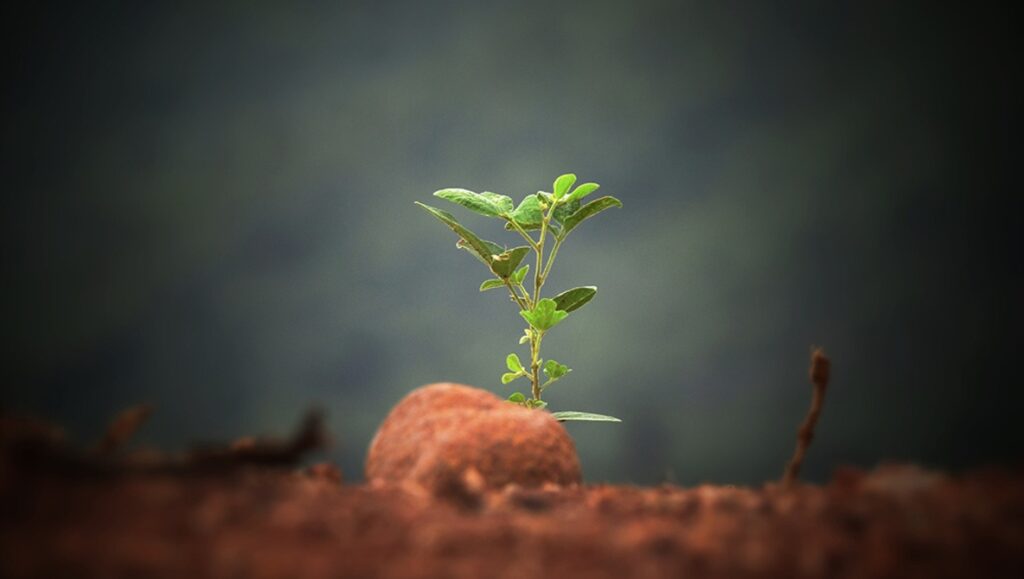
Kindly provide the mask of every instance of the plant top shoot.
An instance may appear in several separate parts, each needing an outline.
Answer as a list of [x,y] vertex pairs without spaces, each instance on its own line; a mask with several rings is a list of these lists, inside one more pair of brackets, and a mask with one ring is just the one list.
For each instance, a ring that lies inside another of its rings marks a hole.
[[[548,405],[542,399],[543,391],[572,371],[567,366],[551,359],[541,359],[541,344],[547,333],[574,312],[592,300],[598,288],[592,286],[575,287],[551,297],[542,297],[542,288],[549,277],[559,250],[570,233],[584,221],[609,208],[623,206],[619,200],[606,195],[584,204],[582,200],[600,187],[595,183],[585,183],[572,188],[577,179],[575,174],[564,174],[555,180],[551,191],[527,195],[517,206],[511,197],[490,192],[478,193],[460,188],[447,188],[435,192],[434,196],[460,205],[476,213],[504,221],[506,230],[518,233],[527,244],[510,248],[482,239],[460,223],[449,213],[422,203],[416,203],[459,235],[457,247],[467,251],[488,267],[492,276],[480,285],[480,292],[504,288],[528,325],[518,343],[530,345],[529,363],[524,365],[516,353],[508,354],[505,361],[508,371],[500,377],[503,385],[524,377],[531,382],[530,397],[520,392],[513,393],[507,400],[528,408],[543,409]],[[587,412],[566,411],[552,413],[560,421],[594,421],[621,422],[617,418]],[[526,287],[530,264],[523,262],[531,250],[535,255],[532,289]]]

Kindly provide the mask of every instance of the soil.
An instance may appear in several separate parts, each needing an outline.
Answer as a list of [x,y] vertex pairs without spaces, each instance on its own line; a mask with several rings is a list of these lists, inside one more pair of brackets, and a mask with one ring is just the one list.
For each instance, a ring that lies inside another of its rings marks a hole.
[[[496,491],[475,476],[452,477],[429,487],[407,480],[351,485],[328,463],[304,469],[292,466],[301,451],[322,441],[316,419],[309,419],[290,441],[247,440],[182,456],[118,454],[116,435],[92,450],[72,449],[45,423],[0,420],[0,568],[2,577],[304,577],[465,578],[594,577],[1024,577],[1024,472],[992,469],[953,476],[908,465],[888,465],[869,472],[840,468],[829,484],[746,488],[704,485],[691,488],[545,484],[535,488],[513,484]],[[137,412],[112,424],[123,434]]]
[[412,482],[433,491],[439,487],[460,484],[472,488],[500,489],[512,483],[527,487],[538,487],[550,482],[562,486],[581,482],[582,475],[574,443],[566,430],[550,413],[533,411],[505,401],[488,391],[454,383],[437,383],[417,388],[401,400],[387,416],[370,445],[366,467],[366,479],[372,482],[391,483]]

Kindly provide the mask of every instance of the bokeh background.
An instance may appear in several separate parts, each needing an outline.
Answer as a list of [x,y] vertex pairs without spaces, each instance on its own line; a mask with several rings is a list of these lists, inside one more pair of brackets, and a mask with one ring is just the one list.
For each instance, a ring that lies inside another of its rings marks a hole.
[[[4,408],[56,419],[81,443],[93,441],[116,410],[143,401],[158,407],[138,442],[174,450],[197,440],[286,433],[313,402],[326,407],[338,443],[327,455],[357,480],[372,432],[394,402],[419,384],[452,379],[508,394],[497,378],[522,329],[514,308],[496,292],[479,294],[482,266],[454,246],[455,236],[412,204],[447,185],[523,196],[571,170],[626,203],[581,227],[562,251],[549,289],[597,284],[599,297],[545,340],[546,353],[576,369],[547,396],[554,408],[607,412],[624,418],[623,425],[571,425],[589,481],[758,483],[779,476],[811,394],[805,375],[810,345],[823,345],[834,360],[834,380],[805,472],[822,481],[837,464],[873,465],[888,458],[953,469],[1021,459],[1020,398],[1014,387],[1022,335],[1019,187],[1006,185],[1017,102],[1006,87],[1014,75],[1003,16],[972,7],[946,11],[930,3],[850,2],[375,2],[240,3],[5,4],[3,118]],[[514,242],[495,223],[453,207],[483,237]]]

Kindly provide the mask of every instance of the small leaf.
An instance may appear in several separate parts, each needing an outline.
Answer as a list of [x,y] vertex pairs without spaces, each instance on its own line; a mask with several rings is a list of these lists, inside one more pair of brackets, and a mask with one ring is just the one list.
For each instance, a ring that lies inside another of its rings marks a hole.
[[597,288],[594,286],[584,286],[571,289],[561,293],[553,298],[556,304],[557,309],[562,310],[568,313],[578,309],[590,301],[596,294]]
[[530,408],[539,409],[543,409],[549,404],[543,400],[531,399],[527,401],[526,406]]
[[576,188],[569,196],[570,201],[578,201],[598,189],[599,185],[596,183],[585,183],[576,187]]
[[498,217],[502,212],[501,208],[488,198],[469,190],[454,188],[449,188],[436,191],[433,195],[436,197],[441,198],[460,205],[477,213],[490,217]]
[[616,198],[609,196],[605,196],[584,205],[563,221],[563,230],[560,236],[562,239],[566,236],[583,221],[603,211],[612,207],[622,207],[622,203]]
[[481,292],[487,291],[493,289],[504,287],[504,281],[499,279],[488,279],[483,282],[478,290]]
[[528,334],[523,336],[519,338],[519,344],[525,344],[529,342],[530,341],[530,337]]
[[507,356],[506,360],[506,364],[509,370],[513,372],[523,372],[523,368],[521,362],[519,358],[515,353],[512,353]]
[[501,380],[503,384],[507,384],[524,375],[517,372],[515,373],[506,373],[502,374]]
[[492,257],[491,267],[495,274],[502,278],[508,278],[519,265],[530,250],[530,246],[520,246],[501,252],[496,257]]
[[512,198],[508,196],[485,191],[485,192],[478,193],[481,197],[489,201],[503,213],[508,213],[514,210],[514,202]]
[[444,211],[419,202],[415,203],[441,221],[462,238],[457,245],[468,250],[489,267],[492,261],[491,256],[495,254],[494,249],[499,249],[498,254],[504,250],[492,242],[487,242],[481,239],[470,230],[462,225],[450,214]]
[[570,421],[582,421],[605,422],[622,422],[620,419],[610,416],[592,413],[575,411],[563,411],[551,413],[559,422]]
[[526,396],[520,392],[516,392],[509,396],[508,401],[513,402],[518,404],[522,404],[526,402]]
[[513,281],[517,284],[522,285],[529,270],[529,264],[526,264],[521,268],[514,273],[512,277]]
[[576,174],[565,174],[560,176],[554,181],[552,195],[555,200],[562,198],[568,191],[571,186],[575,183],[577,179]]
[[554,301],[549,298],[543,298],[535,305],[533,310],[527,311],[520,311],[520,315],[534,328],[542,332],[546,331],[560,323],[568,314],[567,312],[558,310]]
[[557,380],[571,371],[566,365],[558,363],[557,361],[549,359],[545,364],[543,370],[546,375],[553,380]]
[[527,195],[511,215],[511,218],[524,229],[528,229],[540,227],[543,217],[540,199],[537,195]]

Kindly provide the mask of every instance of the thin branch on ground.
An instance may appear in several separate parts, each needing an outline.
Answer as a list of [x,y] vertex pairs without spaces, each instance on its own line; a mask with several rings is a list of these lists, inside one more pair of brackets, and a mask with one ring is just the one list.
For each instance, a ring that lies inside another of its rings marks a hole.
[[145,422],[152,413],[153,407],[148,404],[135,405],[120,412],[110,423],[103,437],[96,446],[96,452],[100,454],[111,454],[121,449],[132,437],[135,433]]
[[782,482],[783,486],[790,487],[797,481],[808,448],[814,437],[814,430],[822,409],[829,380],[831,362],[820,347],[812,350],[809,378],[813,386],[813,394],[811,406],[798,432],[797,445],[792,457],[787,465]]

